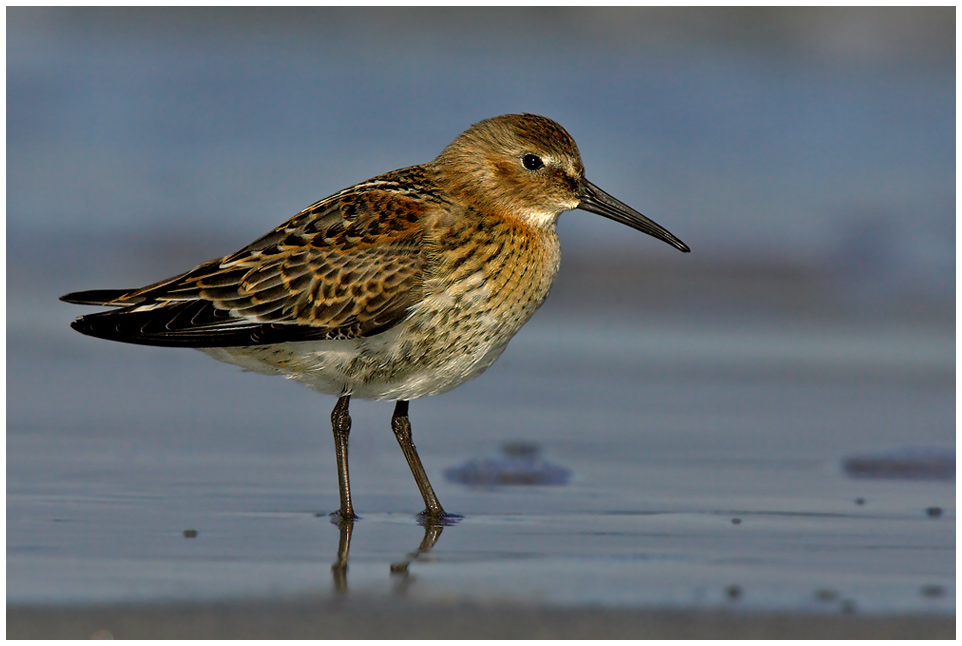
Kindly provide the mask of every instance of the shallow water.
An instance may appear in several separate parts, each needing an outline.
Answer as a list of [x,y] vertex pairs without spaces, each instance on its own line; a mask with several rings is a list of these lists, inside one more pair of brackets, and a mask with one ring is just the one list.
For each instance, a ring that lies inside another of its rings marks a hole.
[[[912,445],[954,449],[954,340],[950,325],[915,320],[839,318],[782,320],[780,315],[690,317],[681,304],[662,307],[657,314],[628,321],[616,301],[579,310],[579,291],[562,278],[552,298],[486,374],[456,391],[411,404],[415,439],[442,503],[465,518],[442,531],[429,551],[416,555],[428,532],[415,521],[421,500],[389,428],[390,403],[352,402],[351,477],[360,520],[353,529],[345,574],[333,569],[344,539],[326,515],[338,504],[328,415],[334,401],[277,378],[242,373],[194,352],[118,345],[80,337],[65,326],[75,309],[58,303],[20,310],[23,322],[9,328],[7,470],[7,596],[10,604],[265,598],[305,595],[404,595],[423,600],[502,600],[555,605],[662,606],[848,612],[954,611],[955,601],[955,482],[850,478],[841,467],[846,456]],[[543,459],[572,473],[566,485],[473,487],[446,480],[444,470],[493,455],[507,442],[536,444]],[[38,327],[50,342],[35,343]]]

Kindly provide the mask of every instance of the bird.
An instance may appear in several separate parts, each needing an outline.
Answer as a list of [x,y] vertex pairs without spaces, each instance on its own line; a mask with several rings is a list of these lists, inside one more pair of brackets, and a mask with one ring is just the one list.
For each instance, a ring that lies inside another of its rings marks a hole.
[[547,117],[526,113],[502,115],[477,122],[457,137],[431,162],[388,172],[339,191],[315,203],[235,253],[203,263],[183,273],[140,288],[79,291],[60,297],[70,303],[114,308],[76,318],[70,326],[84,335],[132,344],[195,348],[214,358],[259,373],[281,375],[338,399],[331,415],[339,489],[339,509],[330,515],[340,523],[358,519],[351,496],[348,463],[351,398],[395,401],[391,426],[426,506],[419,516],[432,522],[459,517],[445,511],[431,485],[412,438],[409,401],[453,389],[487,370],[545,299],[560,267],[560,244],[556,226],[560,213],[580,208],[648,234],[687,254],[689,247],[669,231],[588,181],[577,145],[565,128]]

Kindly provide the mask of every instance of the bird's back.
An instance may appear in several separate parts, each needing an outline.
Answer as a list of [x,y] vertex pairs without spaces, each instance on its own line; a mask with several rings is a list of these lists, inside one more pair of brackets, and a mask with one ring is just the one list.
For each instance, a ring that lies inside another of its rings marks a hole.
[[443,199],[419,166],[382,175],[335,194],[312,205],[266,235],[232,255],[206,262],[183,274],[138,289],[77,292],[61,297],[67,302],[120,308],[79,318],[71,325],[82,333],[111,340],[150,345],[205,348],[256,345],[307,340],[356,338],[374,335],[397,323],[419,299],[426,262],[422,216]]

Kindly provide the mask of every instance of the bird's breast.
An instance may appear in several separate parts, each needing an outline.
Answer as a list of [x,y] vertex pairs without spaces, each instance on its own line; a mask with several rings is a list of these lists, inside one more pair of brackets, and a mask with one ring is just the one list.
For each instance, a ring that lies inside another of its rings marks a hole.
[[446,363],[455,372],[460,369],[469,372],[482,370],[495,360],[508,342],[544,301],[559,267],[560,249],[554,229],[542,230],[516,223],[484,221],[479,225],[451,227],[435,246],[423,286],[423,297],[403,325],[405,338],[412,343],[406,350],[419,357],[418,363],[431,364],[439,368]]
[[475,213],[476,218],[464,217],[459,223],[449,226],[435,243],[431,266],[426,273],[423,305],[441,316],[459,321],[463,325],[487,328],[510,338],[544,301],[560,265],[560,246],[554,227],[538,228],[519,221],[482,217]]

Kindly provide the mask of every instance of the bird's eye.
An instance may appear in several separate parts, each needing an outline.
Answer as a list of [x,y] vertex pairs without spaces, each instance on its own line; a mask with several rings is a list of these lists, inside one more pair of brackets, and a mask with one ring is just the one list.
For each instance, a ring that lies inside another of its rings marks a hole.
[[534,154],[529,153],[524,155],[522,159],[523,166],[527,169],[533,171],[540,169],[544,166],[542,159],[538,156]]

